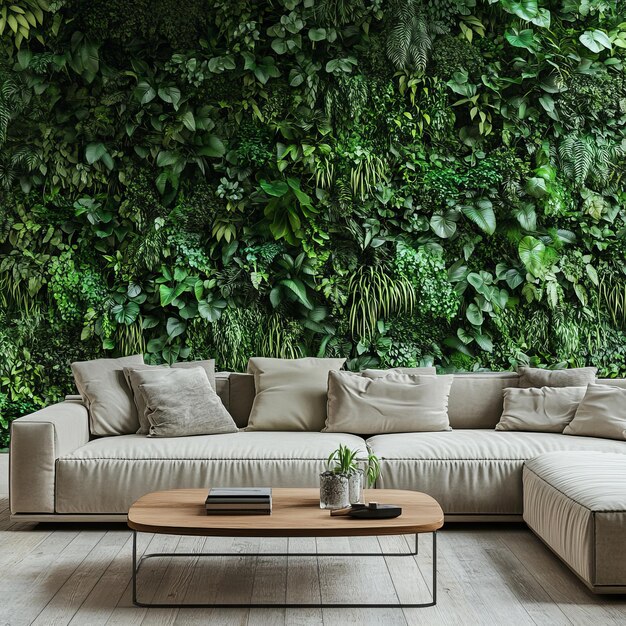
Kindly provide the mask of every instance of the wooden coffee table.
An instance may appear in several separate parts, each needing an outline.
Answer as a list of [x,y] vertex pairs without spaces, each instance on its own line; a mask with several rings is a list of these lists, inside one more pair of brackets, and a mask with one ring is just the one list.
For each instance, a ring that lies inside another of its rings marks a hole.
[[[128,525],[133,531],[132,570],[132,584],[133,602],[136,606],[171,608],[304,608],[375,607],[380,608],[403,607],[428,607],[436,604],[437,571],[436,566],[436,531],[443,526],[443,510],[432,497],[416,491],[378,489],[365,491],[365,500],[400,505],[403,509],[402,516],[391,519],[358,519],[346,517],[331,517],[329,511],[319,509],[319,488],[276,488],[272,490],[273,510],[271,515],[206,515],[204,502],[209,489],[200,489],[180,489],[147,494],[132,505],[128,514]],[[333,553],[263,554],[263,556],[311,557],[330,556],[340,557],[361,556],[405,557],[414,558],[418,553],[418,536],[423,533],[432,533],[432,602],[417,604],[367,604],[263,603],[245,604],[225,603],[198,604],[144,603],[137,599],[137,580],[140,567],[146,559],[158,557],[221,557],[242,555],[229,553],[147,553],[137,562],[137,532],[179,535],[246,537],[340,537],[402,535],[415,535],[415,550],[407,553]]]

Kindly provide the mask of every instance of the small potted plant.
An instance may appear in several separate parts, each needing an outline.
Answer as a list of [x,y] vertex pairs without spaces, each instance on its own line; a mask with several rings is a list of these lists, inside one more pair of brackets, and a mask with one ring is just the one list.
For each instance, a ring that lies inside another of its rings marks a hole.
[[320,475],[320,507],[324,509],[333,509],[342,508],[363,501],[363,491],[366,476],[368,486],[372,486],[380,474],[380,463],[378,458],[372,454],[368,455],[366,469],[364,470],[359,466],[358,451],[352,450],[341,444],[338,449],[329,455],[327,462],[328,469]]

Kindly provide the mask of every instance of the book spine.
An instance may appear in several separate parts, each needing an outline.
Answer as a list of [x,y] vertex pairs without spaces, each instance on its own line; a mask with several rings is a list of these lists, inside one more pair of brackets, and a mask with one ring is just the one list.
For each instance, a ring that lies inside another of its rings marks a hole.
[[272,510],[250,510],[246,509],[244,510],[207,510],[206,513],[208,515],[232,515],[236,516],[241,515],[270,515]]
[[271,502],[271,498],[243,498],[239,499],[211,498],[207,498],[206,503],[235,504],[265,504]]

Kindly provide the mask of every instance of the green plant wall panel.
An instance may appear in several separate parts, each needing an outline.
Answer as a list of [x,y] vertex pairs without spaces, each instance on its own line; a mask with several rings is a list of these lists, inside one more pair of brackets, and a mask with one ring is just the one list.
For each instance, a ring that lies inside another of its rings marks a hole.
[[273,2],[230,0],[1,0],[0,5],[0,407],[4,426],[10,418],[55,400],[72,389],[68,364],[73,360],[142,352],[154,363],[213,356],[221,369],[243,369],[249,356],[346,355],[352,369],[434,363],[446,369],[508,369],[519,363],[597,365],[604,376],[626,375],[626,191],[626,2],[597,0],[277,0]]

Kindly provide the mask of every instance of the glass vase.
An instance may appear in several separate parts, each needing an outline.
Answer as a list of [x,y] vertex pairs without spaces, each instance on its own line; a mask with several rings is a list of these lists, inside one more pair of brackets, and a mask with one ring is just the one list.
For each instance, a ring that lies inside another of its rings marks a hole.
[[320,508],[325,509],[337,509],[346,507],[350,505],[350,478],[344,474],[337,474],[330,472],[325,472],[320,475]]

